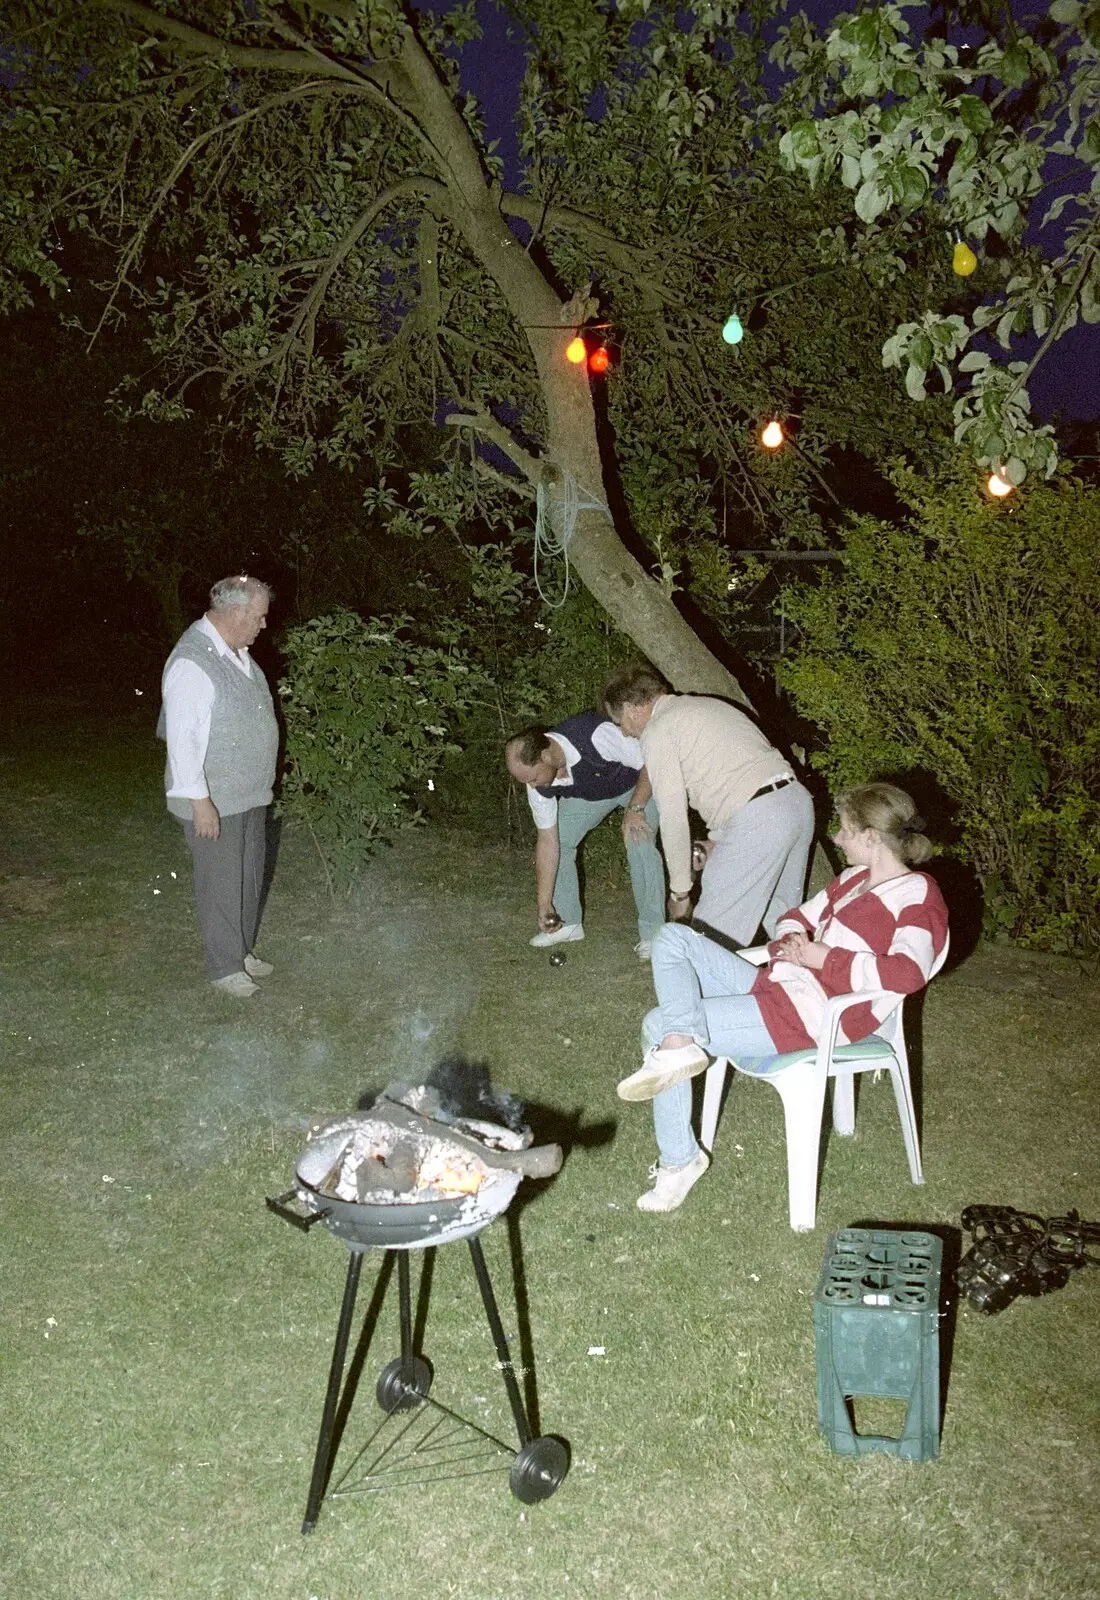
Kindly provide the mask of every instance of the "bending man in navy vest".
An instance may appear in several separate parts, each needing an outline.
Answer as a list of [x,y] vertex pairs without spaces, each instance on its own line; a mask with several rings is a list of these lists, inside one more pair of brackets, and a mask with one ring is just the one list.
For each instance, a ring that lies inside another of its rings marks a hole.
[[273,967],[255,955],[265,860],[267,807],[272,799],[279,733],[268,684],[248,651],[265,624],[272,591],[257,579],[240,576],[221,580],[211,589],[211,609],[181,636],[165,665],[162,681],[163,707],[159,732],[167,741],[165,784],[169,811],[181,821],[193,860],[197,910],[205,948],[207,974],[218,990],[240,998],[259,992],[254,978],[268,975]]
[[537,830],[535,859],[538,932],[529,942],[537,948],[584,938],[577,868],[577,849],[585,837],[614,809],[624,809],[622,829],[637,912],[639,941],[635,949],[641,959],[649,960],[651,941],[664,920],[664,868],[654,840],[658,817],[638,740],[625,736],[608,718],[586,711],[548,730],[533,726],[510,738],[504,752],[510,776],[525,785]]

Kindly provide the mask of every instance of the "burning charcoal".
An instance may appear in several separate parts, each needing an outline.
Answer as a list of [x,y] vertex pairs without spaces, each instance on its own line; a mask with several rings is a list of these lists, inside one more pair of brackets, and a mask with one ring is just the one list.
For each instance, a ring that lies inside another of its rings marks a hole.
[[407,1144],[399,1143],[386,1157],[376,1154],[361,1163],[357,1173],[358,1199],[362,1201],[377,1191],[384,1191],[397,1194],[406,1193],[415,1187],[417,1179],[417,1160],[414,1150]]

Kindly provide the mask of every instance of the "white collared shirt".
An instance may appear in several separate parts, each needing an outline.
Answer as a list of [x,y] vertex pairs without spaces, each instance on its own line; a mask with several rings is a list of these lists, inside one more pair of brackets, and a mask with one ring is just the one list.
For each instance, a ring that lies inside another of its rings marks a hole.
[[[204,772],[215,692],[210,677],[194,662],[181,658],[174,662],[165,677],[163,697],[165,711],[167,752],[171,778],[167,798],[200,799],[210,797]],[[219,654],[227,658],[249,679],[253,677],[249,650],[244,646],[237,652],[229,646],[207,616],[203,616],[196,626],[212,640]]]
[[[596,727],[592,735],[592,747],[608,761],[613,761],[640,772],[645,764],[640,742],[625,735],[615,723],[605,720]],[[557,799],[540,794],[534,786],[527,785],[527,795],[536,827],[541,830],[557,827]],[[563,752],[566,762],[566,772],[552,782],[551,787],[563,790],[561,798],[569,798],[568,790],[573,786],[572,770],[581,759],[581,754],[569,740],[557,731],[550,729],[550,736]]]

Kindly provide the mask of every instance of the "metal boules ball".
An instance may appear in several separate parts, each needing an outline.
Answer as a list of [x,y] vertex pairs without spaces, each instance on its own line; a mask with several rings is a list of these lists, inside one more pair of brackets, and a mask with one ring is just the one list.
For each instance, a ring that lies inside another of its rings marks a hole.
[[559,967],[564,965],[566,960],[566,956],[564,952],[557,950],[551,952],[549,958],[550,966]]

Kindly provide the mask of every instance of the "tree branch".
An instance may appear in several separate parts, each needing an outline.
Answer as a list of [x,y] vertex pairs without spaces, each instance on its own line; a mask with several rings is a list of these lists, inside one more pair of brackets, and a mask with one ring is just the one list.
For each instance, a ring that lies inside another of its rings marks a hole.
[[1061,309],[1032,358],[1005,395],[1002,404],[1002,411],[1025,384],[1059,334],[1070,309],[1076,305],[1078,295],[1092,265],[1092,259],[1098,248],[1094,245],[1086,245],[1081,264],[1074,276]]
[[178,179],[203,147],[220,136],[235,137],[241,127],[276,104],[289,102],[328,87],[323,84],[306,84],[292,90],[266,98],[257,106],[195,137],[177,159],[170,172],[159,187],[145,216],[139,223],[123,254],[110,297],[93,332],[90,343],[94,343],[112,310],[130,267],[140,252],[153,222]]
[[167,16],[136,0],[93,0],[98,7],[124,15],[140,23],[152,33],[168,37],[190,53],[216,58],[236,67],[286,73],[317,73],[320,67],[327,75],[357,84],[362,81],[358,74],[320,54],[313,54],[303,50],[285,51],[231,44],[190,25]]
[[[355,220],[325,259],[324,268],[302,300],[287,330],[274,351],[260,362],[259,366],[278,365],[281,369],[273,404],[277,404],[286,362],[295,341],[307,323],[310,348],[306,351],[308,363],[312,347],[312,335],[317,313],[324,300],[334,275],[367,229],[392,201],[404,194],[418,192],[422,187],[420,179],[412,178],[388,186]],[[422,180],[437,192],[442,187],[434,180]]]
[[456,427],[471,427],[495,444],[517,467],[530,484],[536,485],[541,478],[544,468],[544,463],[521,448],[514,440],[510,434],[486,409],[478,407],[474,412],[452,413],[445,418],[445,425]]

